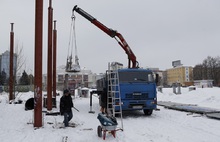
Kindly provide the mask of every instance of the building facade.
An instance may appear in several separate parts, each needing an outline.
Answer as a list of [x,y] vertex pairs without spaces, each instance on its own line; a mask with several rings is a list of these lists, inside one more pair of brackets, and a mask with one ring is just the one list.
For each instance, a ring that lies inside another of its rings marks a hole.
[[180,83],[182,87],[183,86],[188,86],[193,85],[193,68],[190,66],[179,66],[169,69],[166,70],[166,75],[167,83],[170,87],[171,86],[175,83]]
[[[0,59],[0,63],[1,61],[0,65],[0,69],[1,73],[3,70],[6,74],[7,79],[9,77],[10,69],[10,53],[7,49],[1,56]],[[18,55],[14,54],[13,61],[13,73],[15,73],[17,66],[17,56]]]
[[[95,88],[96,86],[96,74],[92,73],[91,70],[81,70],[80,72],[72,73],[65,72],[65,68],[63,67],[61,67],[57,69],[56,81],[57,85],[57,90],[62,90],[66,87],[64,87],[65,83],[65,77],[68,73],[68,80],[67,87],[70,89],[75,89],[80,87],[83,88],[83,87],[90,88]],[[47,74],[44,74],[43,77],[43,89],[46,90],[47,86]]]
[[194,84],[196,87],[203,88],[212,88],[213,86],[213,80],[194,80]]

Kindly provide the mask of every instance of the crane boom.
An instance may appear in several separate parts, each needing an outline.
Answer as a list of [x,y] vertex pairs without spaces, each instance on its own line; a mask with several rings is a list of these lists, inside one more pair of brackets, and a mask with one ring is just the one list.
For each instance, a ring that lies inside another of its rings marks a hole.
[[[136,59],[136,57],[133,52],[129,46],[126,41],[121,34],[116,31],[109,28],[104,25],[92,16],[80,8],[75,5],[73,9],[73,14],[74,12],[75,11],[88,20],[104,32],[111,37],[116,39],[119,45],[123,48],[125,52],[128,56],[128,68],[138,68],[138,63]],[[132,62],[132,66],[131,64]]]

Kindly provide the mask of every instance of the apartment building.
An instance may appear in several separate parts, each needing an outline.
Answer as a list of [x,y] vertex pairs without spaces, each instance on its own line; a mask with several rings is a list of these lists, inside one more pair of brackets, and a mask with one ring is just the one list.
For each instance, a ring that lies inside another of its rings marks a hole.
[[167,85],[171,86],[175,83],[180,83],[182,87],[183,86],[188,86],[193,85],[193,67],[189,66],[184,66],[180,65],[182,66],[175,66],[174,68],[168,69],[167,68],[166,73]]
[[[9,77],[10,63],[10,53],[7,49],[0,57],[0,72],[4,71],[6,74],[7,79]],[[16,68],[17,64],[17,56],[18,55],[14,54],[13,61],[13,69],[14,73],[15,71],[17,67]]]

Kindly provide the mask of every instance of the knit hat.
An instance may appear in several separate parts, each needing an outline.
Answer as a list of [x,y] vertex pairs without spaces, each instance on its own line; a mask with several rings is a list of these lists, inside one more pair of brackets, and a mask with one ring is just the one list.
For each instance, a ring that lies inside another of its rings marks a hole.
[[63,94],[69,93],[69,90],[67,89],[66,88],[63,92]]

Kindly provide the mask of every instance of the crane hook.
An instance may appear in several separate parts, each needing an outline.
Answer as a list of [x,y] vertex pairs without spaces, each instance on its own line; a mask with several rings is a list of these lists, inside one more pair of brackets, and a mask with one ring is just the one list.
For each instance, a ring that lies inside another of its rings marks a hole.
[[78,5],[75,5],[72,11],[72,17],[70,18],[75,19],[74,11],[76,10],[77,6]]

